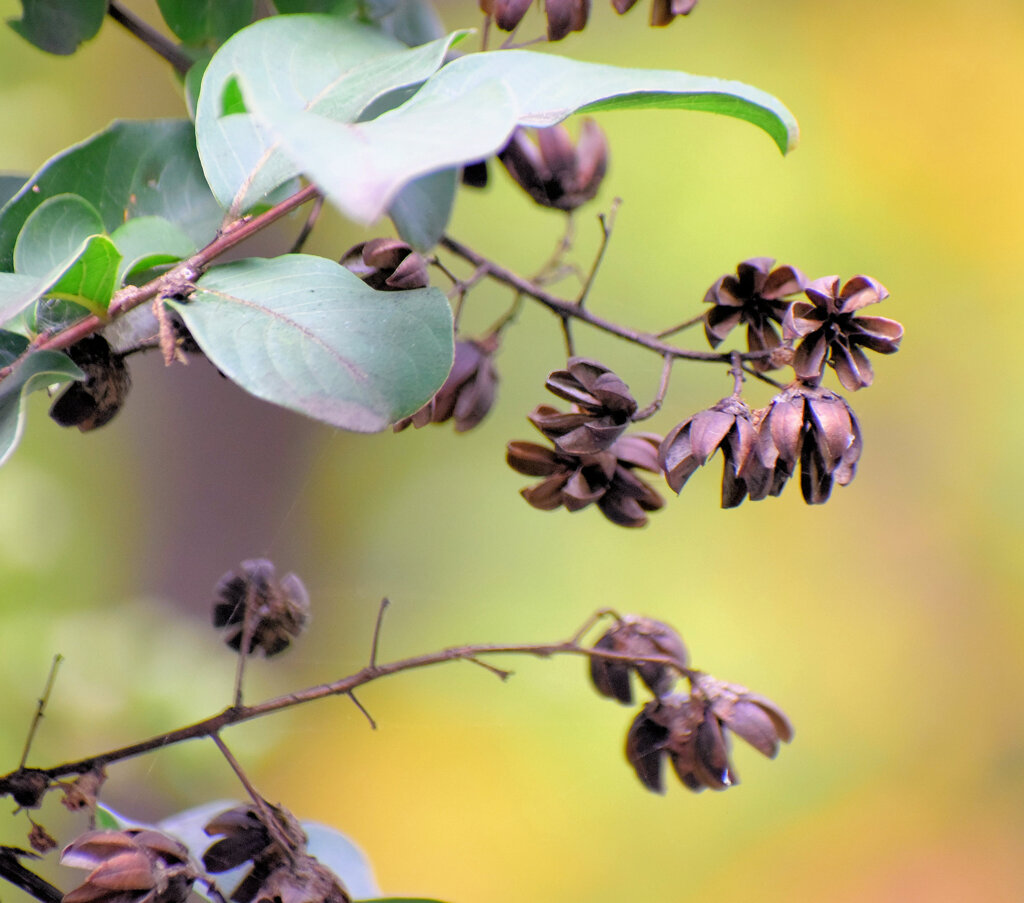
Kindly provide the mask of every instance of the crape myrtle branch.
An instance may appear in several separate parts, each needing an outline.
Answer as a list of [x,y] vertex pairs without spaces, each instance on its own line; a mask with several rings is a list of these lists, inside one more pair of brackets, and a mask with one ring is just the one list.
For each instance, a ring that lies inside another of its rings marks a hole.
[[179,74],[185,75],[195,62],[175,44],[146,22],[128,10],[124,9],[118,0],[109,0],[108,15],[174,67]]
[[569,640],[553,643],[496,645],[484,644],[457,646],[384,664],[371,664],[353,674],[332,682],[315,686],[250,705],[232,706],[215,715],[184,727],[163,733],[146,740],[85,758],[41,769],[23,768],[0,777],[0,795],[11,795],[22,782],[22,776],[29,773],[51,780],[87,773],[99,768],[188,740],[215,736],[224,728],[319,699],[340,695],[349,695],[357,688],[384,677],[419,668],[455,661],[474,661],[485,655],[508,654],[547,658],[559,655],[574,655],[626,663],[647,663],[672,669],[691,681],[698,679],[702,672],[681,666],[676,659],[665,655],[639,655],[589,648],[580,644],[578,635]]
[[[563,319],[576,319],[610,334],[653,351],[662,356],[705,362],[727,363],[731,362],[731,353],[684,349],[664,342],[655,334],[632,329],[596,315],[576,301],[568,301],[544,290],[532,282],[493,262],[450,236],[443,236],[440,245],[495,280],[538,302]],[[742,360],[755,360],[769,357],[770,351],[742,352]]]

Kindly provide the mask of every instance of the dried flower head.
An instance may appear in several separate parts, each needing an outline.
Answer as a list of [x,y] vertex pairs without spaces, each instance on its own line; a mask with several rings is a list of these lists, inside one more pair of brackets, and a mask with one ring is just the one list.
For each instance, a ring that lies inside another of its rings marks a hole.
[[21,768],[0,781],[0,795],[10,795],[18,806],[27,809],[39,808],[51,782],[49,776],[41,770],[28,768]]
[[[704,317],[705,334],[712,348],[717,348],[732,330],[743,322],[747,325],[747,345],[750,352],[771,351],[782,346],[782,340],[774,324],[782,322],[789,305],[785,298],[801,291],[808,283],[800,271],[791,266],[783,266],[773,269],[774,259],[765,257],[747,260],[739,264],[735,275],[728,274],[719,278],[707,291],[703,302],[713,305]],[[772,369],[778,364],[769,357],[750,360],[750,366],[762,372]]]
[[308,594],[301,580],[291,572],[278,580],[273,563],[265,559],[253,559],[242,562],[239,568],[223,575],[216,588],[212,614],[213,626],[223,629],[223,641],[237,652],[241,649],[248,611],[250,638],[246,651],[250,653],[258,649],[268,657],[279,653],[288,647],[292,639],[300,634],[310,619]]
[[730,731],[735,733],[765,755],[774,758],[780,740],[789,742],[793,735],[792,727],[783,712],[772,702],[739,686],[702,676],[696,681],[693,694],[665,696],[649,702],[635,718],[627,736],[626,756],[642,783],[655,792],[663,793],[662,760],[667,756],[681,782],[690,790],[698,792],[706,788],[723,790],[738,783],[738,777],[730,760]]
[[441,423],[454,418],[456,432],[467,431],[479,425],[489,412],[495,400],[499,378],[493,362],[493,355],[498,346],[497,337],[491,336],[483,340],[465,340],[456,342],[452,367],[444,383],[429,402],[412,415],[397,422],[393,428],[396,433],[412,425],[419,428],[431,423]]
[[383,291],[401,291],[429,286],[426,261],[405,242],[392,238],[378,238],[352,246],[342,257],[340,263],[358,276],[372,288]]
[[66,353],[85,374],[85,380],[71,382],[50,407],[50,417],[63,427],[77,426],[82,433],[105,425],[121,410],[131,385],[130,374],[123,357],[113,351],[105,338],[97,334],[83,339],[66,349]]
[[767,409],[756,414],[757,434],[752,447],[738,474],[752,500],[759,500],[769,495],[778,495],[799,461],[801,468],[801,486],[803,497],[808,504],[824,503],[829,498],[833,484],[846,485],[853,479],[862,449],[861,431],[854,412],[842,397],[826,389],[795,382],[774,398]]
[[667,434],[659,449],[659,462],[669,485],[678,494],[691,475],[708,461],[715,451],[720,449],[723,457],[723,471],[721,504],[723,508],[735,507],[741,503],[747,492],[746,485],[739,476],[740,469],[749,456],[756,437],[756,431],[749,407],[738,397],[728,397],[706,410],[701,411],[679,424]]
[[[688,652],[678,633],[668,625],[653,619],[629,615],[619,620],[597,640],[593,649],[632,656],[638,659],[653,656],[663,656],[673,659],[682,668],[688,664]],[[589,668],[592,682],[600,694],[617,700],[624,704],[631,704],[633,700],[630,674],[635,671],[655,695],[664,695],[674,686],[679,673],[670,666],[656,662],[610,660],[594,656],[590,658]]]
[[91,870],[84,883],[64,896],[63,903],[184,903],[197,874],[190,861],[187,848],[176,840],[158,831],[150,829],[130,829],[122,831],[107,830],[89,832],[79,837],[63,851],[60,862],[67,866]]
[[[565,126],[558,125],[536,130],[536,145],[529,139],[524,129],[517,128],[506,147],[498,155],[508,172],[537,204],[570,212],[596,196],[607,168],[608,148],[604,133],[592,119],[585,119],[582,124],[579,139],[575,147]],[[552,4],[548,2],[549,17]]]
[[30,819],[31,828],[28,835],[28,839],[30,844],[35,851],[39,853],[46,853],[57,847],[57,842],[42,825],[35,822]]
[[804,290],[809,302],[795,301],[784,317],[784,334],[787,339],[801,338],[794,355],[793,367],[797,376],[804,381],[816,383],[820,380],[826,361],[834,368],[843,386],[854,391],[872,384],[873,370],[864,348],[883,354],[891,354],[898,350],[903,334],[903,326],[896,321],[881,317],[857,317],[857,312],[866,306],[883,300],[889,295],[884,286],[869,277],[860,275],[849,280],[840,288],[840,277],[832,276],[815,280]]
[[675,17],[688,15],[696,6],[697,0],[653,0],[651,9],[650,24],[654,26],[665,26],[671,23]]
[[281,807],[269,806],[277,834],[287,842],[289,850],[282,850],[256,808],[251,806],[239,806],[217,816],[204,827],[207,834],[223,837],[208,848],[203,858],[204,868],[213,873],[223,872],[251,861],[251,868],[230,897],[236,903],[347,903],[350,899],[338,877],[306,852],[306,835],[292,815]]
[[514,441],[507,445],[507,461],[514,470],[527,475],[545,477],[539,484],[520,491],[524,498],[533,506],[541,510],[554,510],[562,506],[573,513],[595,502],[606,518],[621,526],[638,527],[647,524],[647,512],[660,509],[665,503],[658,493],[634,473],[635,468],[657,473],[657,446],[662,437],[652,434],[641,433],[621,437],[606,451],[585,455],[568,454],[529,442]]
[[61,802],[68,809],[72,811],[87,809],[91,812],[96,809],[98,793],[106,779],[106,772],[101,766],[79,775],[71,784],[62,784],[63,794]]

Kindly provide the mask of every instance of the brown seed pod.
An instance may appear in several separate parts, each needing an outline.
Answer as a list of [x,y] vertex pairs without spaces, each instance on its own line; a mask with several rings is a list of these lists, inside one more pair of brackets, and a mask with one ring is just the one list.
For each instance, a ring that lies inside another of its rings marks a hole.
[[86,432],[105,425],[118,413],[123,405],[131,385],[130,373],[122,356],[112,351],[105,338],[99,335],[92,335],[71,346],[65,353],[85,372],[85,379],[71,383],[51,406],[50,415],[61,427],[77,426],[79,430]]
[[241,648],[246,627],[246,612],[248,607],[250,636],[246,651],[247,655],[258,649],[267,657],[280,653],[289,646],[292,638],[299,636],[310,619],[310,607],[308,594],[302,581],[291,572],[278,580],[273,563],[265,559],[251,559],[241,563],[240,567],[223,575],[216,587],[212,615],[214,627],[223,628],[223,641],[238,652]]

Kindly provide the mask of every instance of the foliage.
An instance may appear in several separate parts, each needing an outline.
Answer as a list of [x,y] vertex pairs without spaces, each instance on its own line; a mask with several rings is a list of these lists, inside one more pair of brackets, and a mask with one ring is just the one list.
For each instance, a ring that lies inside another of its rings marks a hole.
[[[767,257],[744,261],[709,287],[704,312],[654,334],[604,319],[589,304],[614,224],[614,208],[599,217],[603,243],[577,294],[565,298],[550,290],[568,264],[570,230],[547,265],[527,279],[446,234],[455,197],[501,165],[536,203],[571,216],[596,195],[610,153],[599,127],[588,119],[575,143],[560,122],[575,114],[610,110],[711,112],[754,125],[785,155],[797,145],[797,121],[780,101],[749,84],[674,71],[631,69],[505,46],[467,51],[470,31],[437,34],[428,2],[278,2],[266,17],[254,1],[158,0],[174,42],[120,6],[64,0],[23,0],[24,15],[12,28],[48,53],[70,54],[111,18],[152,49],[183,77],[183,119],[117,123],[50,159],[21,185],[0,181],[0,462],[12,453],[24,428],[26,395],[71,381],[50,411],[57,423],[89,431],[110,422],[127,400],[130,356],[158,348],[168,365],[203,356],[241,390],[339,429],[373,432],[454,420],[458,432],[475,428],[496,400],[501,340],[527,298],[554,313],[565,342],[567,363],[550,374],[546,387],[571,409],[540,405],[528,417],[548,444],[510,441],[507,460],[516,471],[541,480],[522,494],[535,509],[579,511],[592,504],[619,527],[643,527],[665,501],[642,473],[663,475],[674,492],[721,450],[723,508],[778,495],[799,469],[803,499],[816,505],[853,479],[864,440],[850,402],[821,385],[829,366],[850,392],[871,385],[874,371],[864,351],[896,352],[903,328],[891,319],[859,315],[889,293],[870,276],[810,278]],[[393,663],[369,666],[334,683],[247,707],[242,698],[246,656],[283,650],[307,618],[268,563],[254,561],[227,576],[233,592],[214,616],[240,654],[233,705],[224,712],[146,742],[44,770],[20,764],[0,785],[21,806],[34,809],[62,777],[68,807],[86,809],[103,830],[84,833],[63,851],[66,864],[92,870],[66,902],[181,903],[194,885],[212,900],[344,901],[376,892],[371,878],[336,861],[348,839],[327,839],[260,796],[220,737],[222,727],[330,695],[347,694],[373,679],[428,664],[467,659],[508,677],[479,656],[499,653],[584,655],[598,693],[631,704],[634,672],[652,692],[628,731],[626,755],[644,787],[662,792],[665,758],[688,790],[725,789],[738,783],[728,743],[732,733],[771,758],[794,733],[783,711],[764,697],[691,668],[683,642],[667,624],[604,612],[615,623],[594,645],[581,644],[591,622],[562,644],[458,647]],[[136,825],[96,806],[105,765],[192,737],[211,738],[235,770],[252,803],[225,811],[214,803],[155,826]],[[630,430],[662,407],[674,365],[680,360],[727,367],[734,393],[681,421],[667,436]],[[662,381],[654,401],[642,406],[612,368],[577,352],[574,325],[586,325],[648,350],[662,360]],[[362,227],[389,217],[399,237],[367,240],[334,260],[301,252],[325,201]],[[305,204],[310,208],[301,236],[277,255],[224,262],[224,255]],[[513,297],[509,311],[480,337],[463,333],[460,318],[475,285],[485,280],[508,288]],[[554,42],[586,26],[588,4],[547,0],[547,38]],[[481,2],[489,25],[512,31],[527,10],[523,4]],[[779,390],[765,406],[752,407],[742,394],[749,378]],[[676,346],[673,336],[700,324],[711,350]],[[652,7],[654,25],[691,12],[693,2]],[[4,848],[0,873],[13,881],[25,853]],[[719,348],[739,325],[746,325],[746,348]],[[52,903],[61,893],[29,878],[30,893]],[[216,875],[242,866],[249,870],[231,887]],[[44,829],[33,826],[36,849],[54,846]],[[769,374],[789,369],[793,378],[779,383]]]

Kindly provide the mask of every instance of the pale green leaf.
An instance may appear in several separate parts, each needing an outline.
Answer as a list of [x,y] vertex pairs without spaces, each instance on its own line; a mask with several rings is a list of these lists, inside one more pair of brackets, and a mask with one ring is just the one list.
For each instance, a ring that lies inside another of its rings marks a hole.
[[458,179],[458,169],[447,169],[425,176],[411,182],[399,191],[387,212],[394,223],[402,239],[420,251],[429,250],[440,240],[447,226],[454,203]]
[[126,278],[136,272],[141,272],[156,266],[177,262],[190,256],[198,250],[190,237],[174,224],[161,217],[139,217],[130,220],[113,231],[110,236],[123,258],[117,277],[118,285],[122,284]]
[[398,88],[420,82],[440,67],[448,48],[463,35],[459,33],[412,50],[374,27],[326,15],[311,15],[263,19],[233,37],[214,55],[204,75],[196,113],[196,129],[200,154],[209,183],[222,203],[240,211],[249,209],[271,190],[300,173],[294,162],[279,152],[275,138],[239,106],[235,76],[244,72],[248,89],[276,107],[347,122],[355,120],[372,101]]
[[316,256],[290,255],[271,260],[251,259],[211,269],[200,281],[189,303],[169,302],[179,312],[196,341],[218,369],[253,395],[343,429],[365,432],[378,431],[419,409],[443,383],[451,364],[453,351],[452,316],[444,295],[433,287],[401,292],[376,292],[339,264]]
[[6,462],[20,440],[24,428],[25,410],[24,402],[27,394],[53,384],[84,378],[82,371],[63,353],[46,350],[33,353],[16,363],[13,370],[0,383],[0,465]]
[[33,211],[24,224],[14,249],[14,271],[25,275],[41,277],[75,258],[89,237],[106,232],[101,215],[92,204],[78,195],[65,193],[48,198]]
[[12,29],[28,41],[44,51],[60,55],[69,55],[74,53],[82,42],[91,38],[100,30],[107,10],[107,0],[22,0],[23,14],[21,20],[7,20]]
[[214,237],[224,215],[207,186],[195,147],[195,134],[188,120],[157,120],[144,122],[118,122],[82,143],[62,152],[44,165],[0,212],[0,271],[12,270],[14,247],[22,227],[34,210],[52,196],[66,193],[77,194],[95,206],[108,233],[135,216],[159,215],[180,227],[200,248]]

